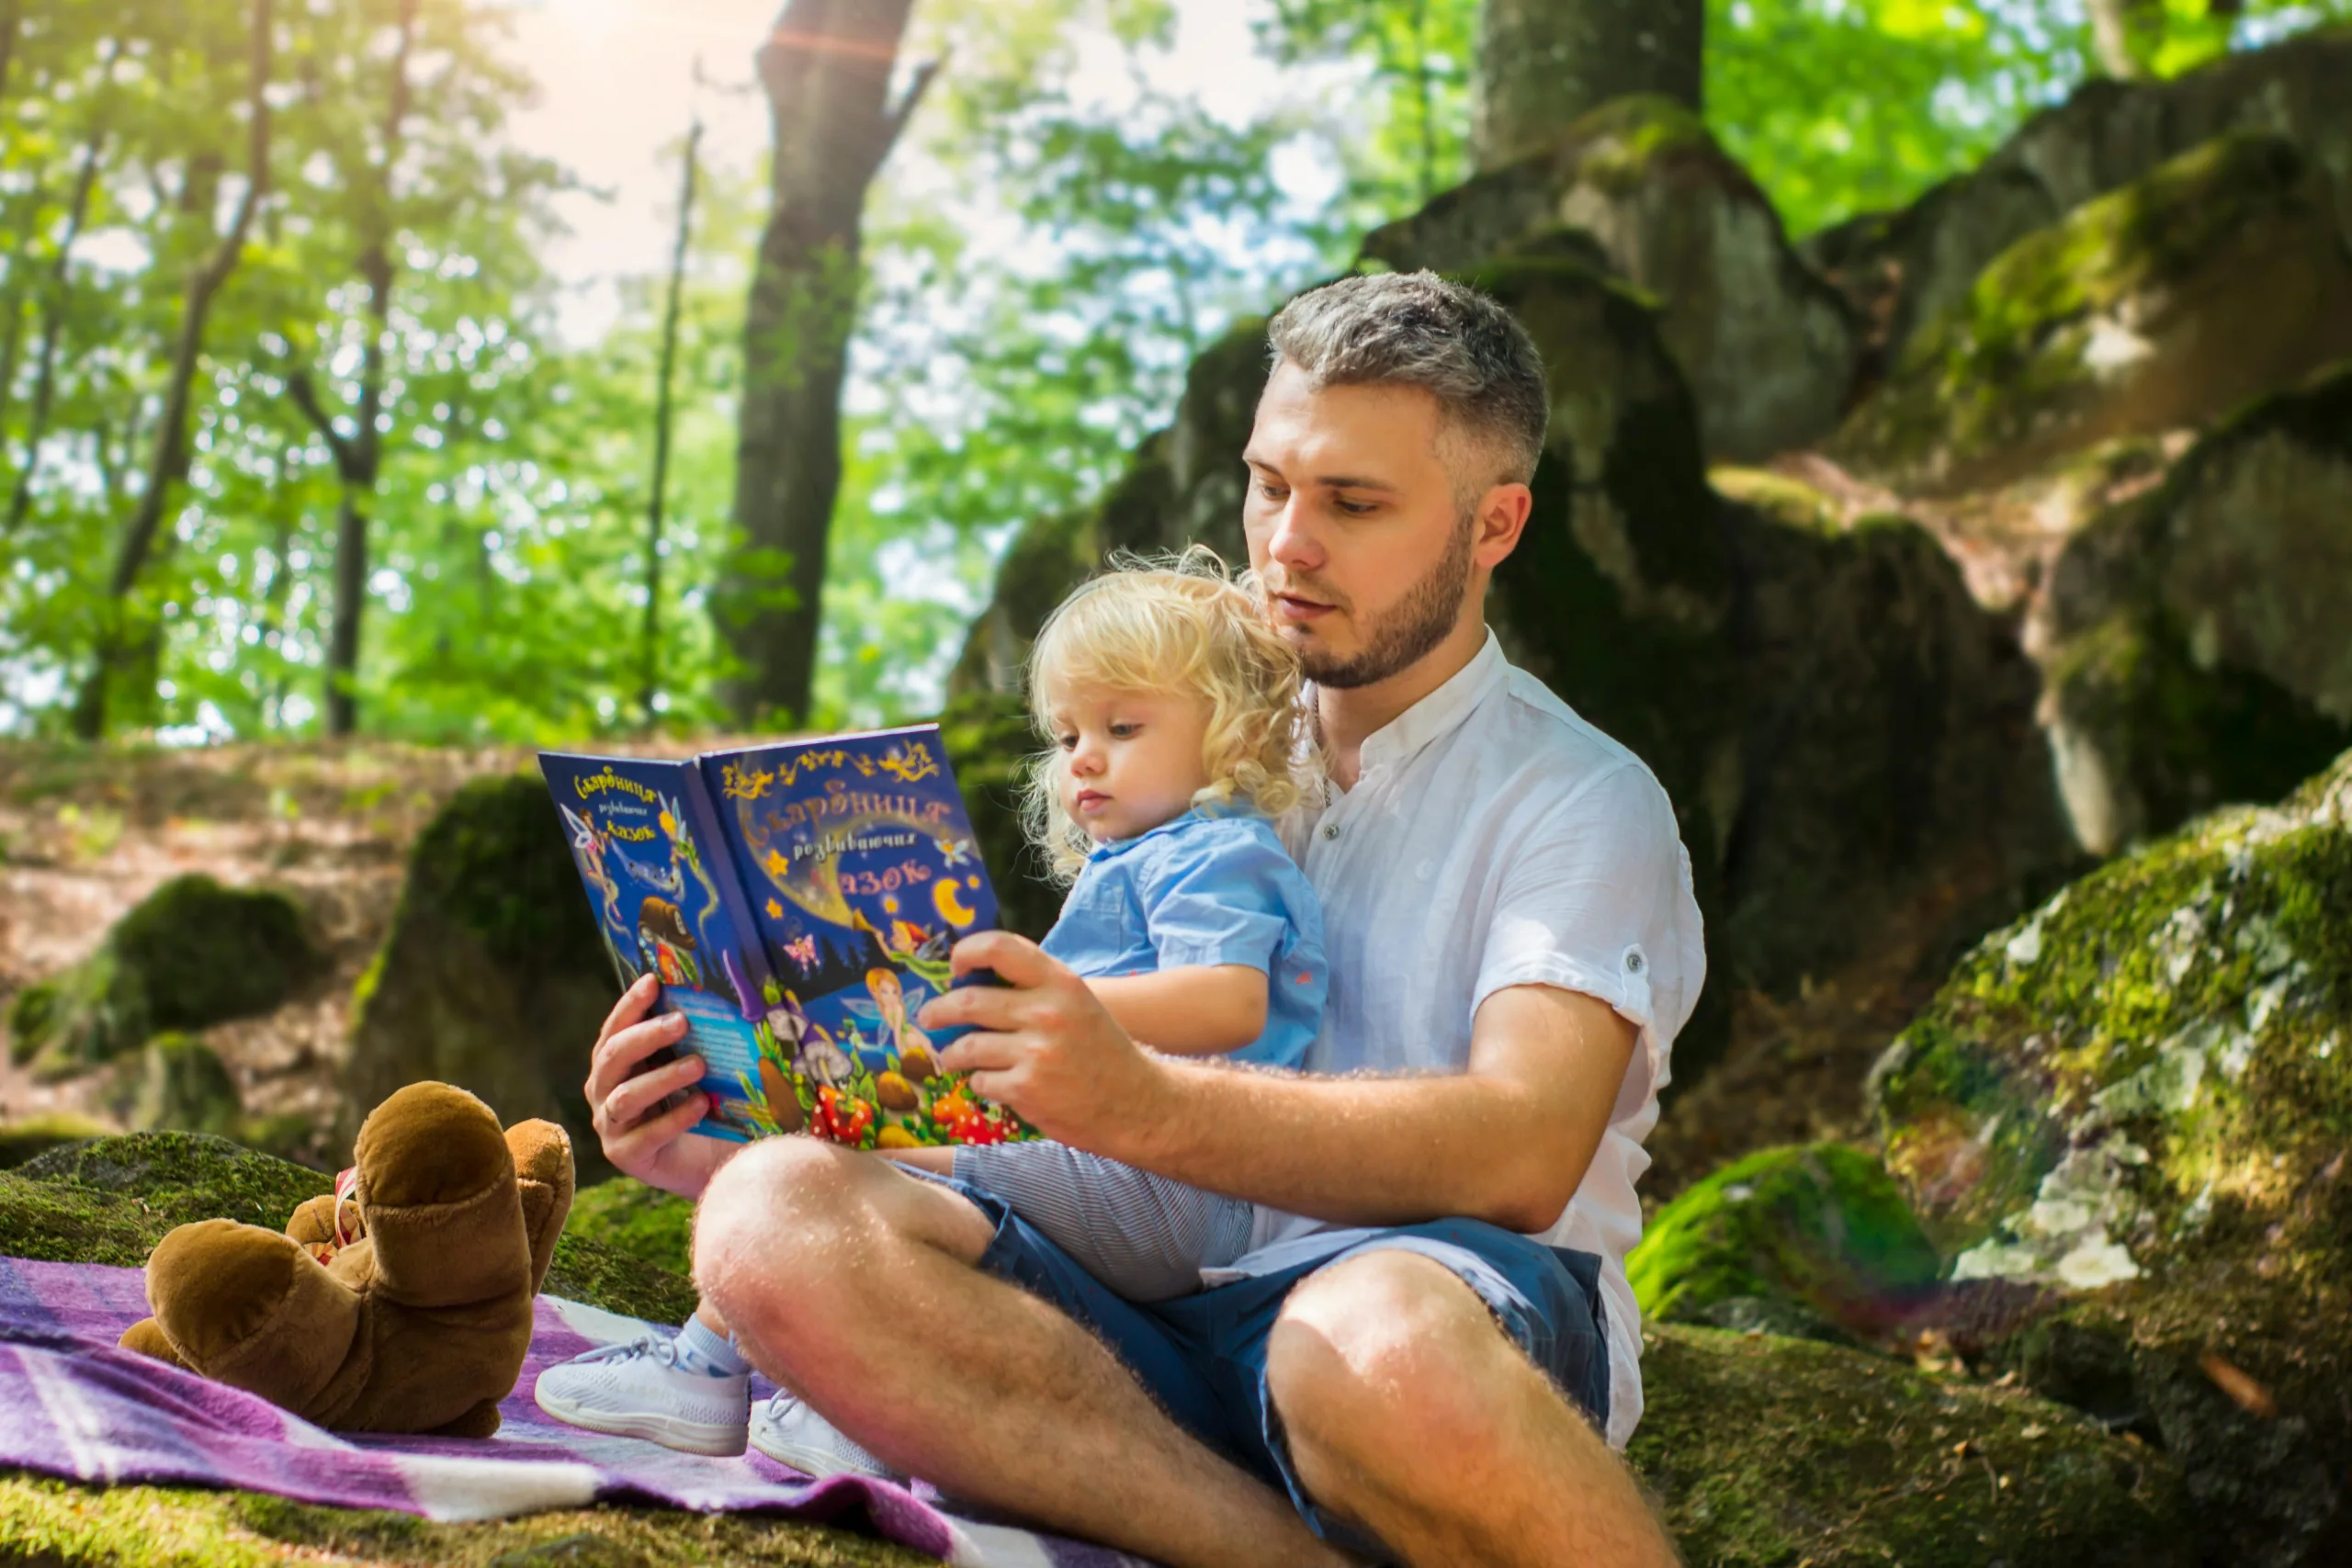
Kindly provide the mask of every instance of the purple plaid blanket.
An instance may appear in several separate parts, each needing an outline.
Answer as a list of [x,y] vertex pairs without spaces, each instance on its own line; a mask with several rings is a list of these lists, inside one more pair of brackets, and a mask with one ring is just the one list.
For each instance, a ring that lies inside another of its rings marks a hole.
[[481,1519],[607,1500],[665,1505],[699,1511],[759,1510],[867,1528],[891,1540],[956,1563],[1003,1568],[1148,1568],[1118,1552],[949,1514],[935,1495],[849,1475],[812,1481],[753,1451],[739,1459],[712,1459],[673,1452],[650,1443],[589,1433],[552,1421],[531,1396],[539,1371],[597,1345],[631,1337],[648,1325],[554,1298],[540,1299],[530,1352],[518,1386],[502,1406],[503,1430],[489,1440],[327,1433],[256,1397],[115,1348],[119,1332],[146,1313],[140,1270],[0,1258],[0,1464],[84,1482],[194,1484],[273,1493],[311,1503],[398,1510],[446,1520]]

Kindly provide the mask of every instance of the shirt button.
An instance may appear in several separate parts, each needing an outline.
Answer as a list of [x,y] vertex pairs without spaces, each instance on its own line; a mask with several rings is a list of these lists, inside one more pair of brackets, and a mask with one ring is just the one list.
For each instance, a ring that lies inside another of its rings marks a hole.
[[1340,829],[1337,824],[1327,824],[1321,829],[1322,837],[1327,840],[1335,840],[1340,835]]

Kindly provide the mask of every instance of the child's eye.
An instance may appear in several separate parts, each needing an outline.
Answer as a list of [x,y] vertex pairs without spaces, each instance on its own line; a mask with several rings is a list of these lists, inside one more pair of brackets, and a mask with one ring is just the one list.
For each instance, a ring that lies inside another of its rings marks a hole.
[[1061,750],[1068,751],[1074,750],[1078,737],[1073,733],[1065,733],[1056,736],[1056,743]]
[[1142,728],[1139,724],[1124,721],[1116,721],[1108,726],[1108,732],[1114,739],[1124,739],[1133,738]]

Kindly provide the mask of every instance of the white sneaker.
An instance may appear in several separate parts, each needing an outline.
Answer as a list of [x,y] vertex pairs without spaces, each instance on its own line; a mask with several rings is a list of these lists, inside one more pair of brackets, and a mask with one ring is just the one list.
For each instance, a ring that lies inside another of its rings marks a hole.
[[752,1447],[789,1467],[819,1479],[836,1474],[854,1474],[887,1480],[903,1479],[896,1472],[840,1432],[805,1403],[788,1393],[780,1391],[751,1414],[749,1440]]
[[625,1343],[601,1347],[541,1372],[534,1394],[539,1407],[560,1421],[590,1430],[650,1440],[676,1450],[711,1456],[731,1456],[744,1452],[749,1417],[749,1375],[714,1375],[680,1367],[678,1351],[670,1339],[649,1334]]

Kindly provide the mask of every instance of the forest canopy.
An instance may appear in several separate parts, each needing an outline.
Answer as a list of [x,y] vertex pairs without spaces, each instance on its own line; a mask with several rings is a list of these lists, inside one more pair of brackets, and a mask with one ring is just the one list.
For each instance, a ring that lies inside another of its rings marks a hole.
[[[1363,233],[1465,176],[1477,8],[1472,0],[915,0],[887,88],[906,116],[863,202],[863,246],[833,286],[849,337],[811,694],[801,712],[729,707],[741,655],[712,618],[748,593],[792,607],[791,561],[741,536],[732,517],[751,288],[770,187],[767,148],[687,133],[702,107],[749,85],[774,0],[741,0],[741,57],[661,88],[679,107],[672,166],[694,153],[699,177],[641,221],[682,228],[676,272],[604,278],[615,306],[587,333],[567,307],[582,282],[551,260],[579,173],[516,129],[536,81],[514,25],[534,7],[424,0],[0,0],[0,731],[193,739],[361,733],[425,739],[539,739],[754,717],[872,723],[927,714],[1012,530],[1097,494],[1173,408],[1188,362],[1230,323],[1351,264]],[[1704,117],[1797,233],[1907,201],[2094,75],[2165,75],[2352,11],[2344,0],[1711,0],[1705,15]],[[1222,11],[1273,89],[1240,110],[1210,96],[1182,31]],[[657,431],[668,428],[658,534],[651,525]],[[800,348],[750,335],[772,369]]]

